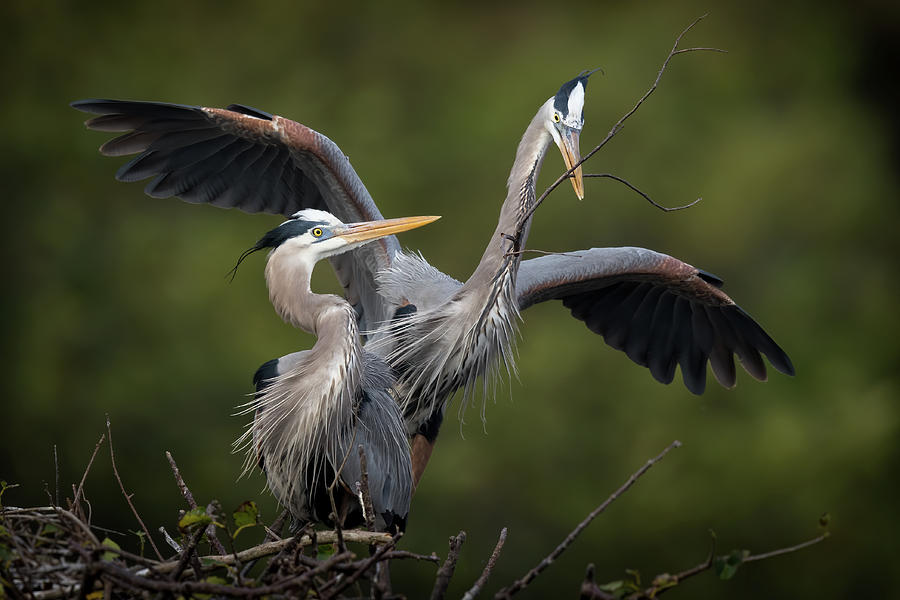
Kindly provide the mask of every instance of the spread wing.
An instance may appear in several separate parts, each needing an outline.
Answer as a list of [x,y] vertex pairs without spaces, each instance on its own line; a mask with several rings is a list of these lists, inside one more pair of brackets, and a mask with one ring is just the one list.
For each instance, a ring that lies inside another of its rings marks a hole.
[[[362,182],[339,147],[325,136],[299,123],[238,104],[223,109],[155,102],[92,99],[73,102],[71,106],[81,111],[99,115],[87,121],[86,126],[94,130],[125,133],[104,143],[99,151],[106,156],[138,155],[118,169],[116,179],[131,182],[151,178],[144,192],[155,198],[177,197],[192,203],[206,203],[225,208],[237,208],[249,213],[261,212],[288,216],[304,208],[327,210],[345,222],[374,220],[383,218]],[[391,311],[376,293],[374,277],[378,271],[389,266],[399,248],[396,237],[390,236],[330,260],[349,300],[359,314],[361,331],[389,318]]]
[[518,272],[517,291],[520,310],[545,300],[558,299],[594,332],[603,336],[607,344],[626,353],[637,364],[647,367],[658,381],[668,384],[673,380],[676,364],[681,366],[683,382],[692,393],[701,394],[705,389],[707,360],[716,378],[724,387],[732,387],[736,380],[734,354],[738,357],[745,370],[758,380],[766,380],[766,368],[761,355],[765,355],[776,370],[792,376],[795,371],[788,356],[757,323],[721,290],[721,280],[673,257],[642,248],[624,247],[620,248],[596,248],[522,261]]

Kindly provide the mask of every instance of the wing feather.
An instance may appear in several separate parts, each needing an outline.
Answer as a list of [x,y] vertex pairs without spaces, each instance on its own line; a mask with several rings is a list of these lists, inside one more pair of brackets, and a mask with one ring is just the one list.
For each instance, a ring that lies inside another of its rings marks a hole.
[[[156,102],[93,99],[72,102],[74,108],[97,116],[86,121],[87,128],[123,134],[106,142],[100,149],[103,154],[113,156],[137,155],[118,170],[116,178],[127,183],[152,178],[144,190],[149,196],[160,198],[176,196],[191,203],[206,203],[225,208],[237,208],[243,211],[290,215],[304,208],[326,209],[346,223],[381,219],[382,215],[345,155],[329,138],[299,123],[246,106],[234,104],[225,109]],[[374,281],[377,272],[390,266],[400,247],[395,237],[391,236],[330,260],[360,318],[362,330],[389,318],[394,307],[386,305],[377,293]]]
[[722,282],[719,278],[669,256],[645,249],[627,248],[596,248],[522,261],[518,272],[517,289],[520,310],[542,301],[557,299],[592,331],[601,335],[611,347],[625,352],[633,362],[649,368],[654,379],[670,384],[679,365],[686,388],[700,395],[706,388],[706,364],[710,363],[717,381],[727,388],[735,384],[735,354],[747,373],[760,380],[766,380],[765,356],[776,370],[792,376],[795,371],[788,356],[761,327],[720,289]]

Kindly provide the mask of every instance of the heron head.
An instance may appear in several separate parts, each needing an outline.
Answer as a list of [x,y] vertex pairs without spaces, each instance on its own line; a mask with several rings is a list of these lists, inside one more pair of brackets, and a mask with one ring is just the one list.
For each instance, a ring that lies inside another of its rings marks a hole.
[[423,226],[441,217],[435,216],[420,216],[352,223],[346,224],[330,213],[315,209],[304,209],[296,213],[289,219],[267,233],[251,248],[244,252],[238,260],[235,270],[242,260],[254,252],[268,248],[274,251],[282,249],[292,252],[314,263],[322,259],[348,251],[386,236]]
[[[545,127],[560,150],[566,165],[566,169],[571,169],[581,160],[579,144],[580,133],[584,124],[584,118],[583,111],[587,79],[595,70],[582,72],[579,76],[563,84],[555,96],[549,99],[545,105],[546,118]],[[582,169],[579,165],[573,172],[571,178],[573,187],[578,198],[583,199],[584,193]]]

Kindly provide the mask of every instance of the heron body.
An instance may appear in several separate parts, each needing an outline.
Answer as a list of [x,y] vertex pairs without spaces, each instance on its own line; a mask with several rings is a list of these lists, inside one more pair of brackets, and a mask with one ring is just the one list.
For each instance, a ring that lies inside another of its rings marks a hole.
[[410,456],[402,418],[390,391],[395,381],[386,362],[362,349],[355,311],[346,300],[331,294],[314,294],[310,289],[310,278],[315,262],[384,236],[429,223],[435,218],[413,218],[346,225],[328,213],[307,208],[267,234],[241,258],[254,251],[271,247],[265,270],[270,299],[277,313],[287,322],[318,337],[314,347],[265,364],[256,372],[257,396],[243,407],[242,413],[254,413],[253,423],[235,445],[248,451],[247,469],[258,463],[265,471],[270,491],[298,522],[331,522],[334,511],[343,526],[353,526],[365,522],[356,487],[362,480],[361,450],[365,454],[368,485],[377,528],[391,532],[404,529],[412,488]]
[[[686,388],[697,395],[705,390],[707,362],[720,383],[730,388],[736,382],[734,355],[751,375],[763,381],[767,375],[762,355],[781,373],[794,374],[790,359],[768,334],[720,289],[721,280],[675,258],[638,248],[597,248],[526,260],[509,250],[523,247],[531,225],[530,210],[535,200],[535,182],[551,141],[559,147],[578,198],[584,195],[578,147],[588,73],[568,81],[538,109],[519,144],[496,228],[473,274],[463,284],[440,272],[418,255],[403,253],[393,236],[330,259],[372,353],[385,359],[397,375],[398,398],[413,445],[413,466],[417,483],[431,453],[447,404],[458,389],[474,392],[476,381],[505,364],[510,371],[520,312],[538,301],[559,300],[608,343],[648,369],[657,380],[670,384],[679,365]],[[139,154],[116,173],[124,182],[154,177],[144,190],[153,197],[170,197],[257,212],[291,214],[303,208],[326,208],[344,221],[378,220],[381,214],[345,156],[329,138],[300,124],[240,105],[219,109],[159,103],[106,100],[86,100],[73,103],[74,108],[100,115],[86,122],[93,129],[126,132],[100,147],[107,155]]]

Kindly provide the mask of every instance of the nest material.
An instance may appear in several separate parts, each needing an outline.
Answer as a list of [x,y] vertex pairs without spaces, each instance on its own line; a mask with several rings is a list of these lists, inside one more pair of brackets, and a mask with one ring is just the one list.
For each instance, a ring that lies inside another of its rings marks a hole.
[[[385,534],[362,531],[341,531],[342,542],[360,542],[378,548],[362,559],[348,550],[320,553],[318,547],[337,543],[336,531],[326,531],[269,542],[232,554],[200,556],[196,547],[207,532],[202,526],[185,531],[182,545],[170,560],[154,560],[124,551],[108,539],[101,540],[83,518],[64,508],[48,506],[32,508],[0,508],[0,575],[6,597],[45,600],[56,598],[132,598],[154,596],[161,592],[186,597],[201,595],[223,597],[303,597],[314,589],[319,597],[340,597],[348,587],[357,592],[363,587],[390,585],[378,579],[379,564],[395,558],[416,558],[437,562],[437,556],[419,556],[393,550],[396,539]],[[307,547],[316,547],[315,557],[303,553]]]

